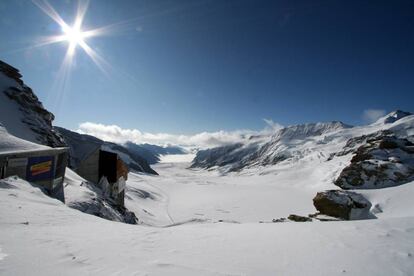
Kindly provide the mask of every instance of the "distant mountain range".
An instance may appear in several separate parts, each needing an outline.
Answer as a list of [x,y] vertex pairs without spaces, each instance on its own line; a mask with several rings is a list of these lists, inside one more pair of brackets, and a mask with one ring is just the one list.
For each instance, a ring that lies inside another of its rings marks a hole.
[[346,129],[352,127],[341,122],[334,121],[325,123],[314,123],[290,126],[281,129],[270,135],[253,136],[245,143],[237,143],[215,148],[204,150],[200,150],[193,161],[192,168],[199,167],[203,168],[220,167],[225,167],[229,171],[238,171],[244,168],[254,166],[265,166],[275,164],[292,158],[296,159],[303,155],[298,146],[309,141],[315,137],[320,137],[326,134],[340,130]]
[[185,154],[186,152],[183,148],[176,146],[168,146],[164,147],[155,145],[147,144],[137,144],[130,142],[126,142],[123,146],[129,150],[129,151],[137,154],[141,156],[148,161],[149,164],[154,164],[159,162],[160,160],[160,156],[162,155],[177,154]]
[[[397,110],[386,115],[370,125],[362,126],[352,126],[336,121],[324,123],[313,123],[290,126],[283,128],[268,136],[253,136],[245,142],[199,151],[193,161],[191,167],[218,170],[224,173],[250,171],[254,174],[260,173],[267,168],[275,170],[291,170],[296,167],[312,167],[311,173],[315,173],[322,167],[338,168],[338,171],[329,172],[330,174],[334,173],[334,184],[344,189],[366,188],[370,189],[394,186],[414,181],[414,115],[409,112]],[[328,174],[328,170],[320,173]]]

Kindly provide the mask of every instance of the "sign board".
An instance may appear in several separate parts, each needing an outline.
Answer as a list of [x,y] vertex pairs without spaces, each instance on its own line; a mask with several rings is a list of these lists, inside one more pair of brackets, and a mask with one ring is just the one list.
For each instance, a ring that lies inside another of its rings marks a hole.
[[26,177],[28,181],[32,181],[45,180],[50,179],[54,177],[54,157],[52,156],[43,156],[41,157],[30,157],[28,160],[27,170],[26,173]]

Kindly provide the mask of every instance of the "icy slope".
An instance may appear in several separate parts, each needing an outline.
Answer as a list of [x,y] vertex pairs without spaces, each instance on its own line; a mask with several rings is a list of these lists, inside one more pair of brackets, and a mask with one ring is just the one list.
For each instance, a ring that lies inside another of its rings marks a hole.
[[18,70],[5,63],[0,60],[0,122],[11,134],[23,139],[33,142],[54,147],[65,145],[62,139],[53,129],[51,124],[54,119],[54,115],[46,110],[33,92],[30,87],[26,86],[21,79],[21,76]]
[[[9,178],[0,182],[0,274],[9,275],[190,275],[382,275],[411,275],[414,270],[414,226],[413,209],[407,200],[399,206],[395,205],[407,190],[401,191],[395,190],[404,187],[412,192],[414,184],[393,188],[389,195],[394,205],[387,205],[399,214],[402,209],[409,210],[405,217],[393,218],[384,218],[377,220],[344,222],[282,223],[192,223],[173,227],[161,228],[128,225],[104,220],[90,216],[69,208],[58,201],[47,197],[36,188],[21,180]],[[388,206],[384,205],[383,215],[387,213]]]

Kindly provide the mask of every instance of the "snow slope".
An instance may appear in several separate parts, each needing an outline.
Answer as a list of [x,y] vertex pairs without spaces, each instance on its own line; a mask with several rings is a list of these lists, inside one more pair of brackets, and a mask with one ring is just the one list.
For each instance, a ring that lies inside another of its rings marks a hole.
[[[173,178],[171,182],[163,181],[156,188],[149,178],[157,179],[161,176],[148,176],[134,175],[128,183],[149,191],[159,190],[166,204],[157,210],[167,207],[176,226],[162,227],[136,226],[99,219],[69,208],[60,202],[46,196],[37,188],[22,180],[10,178],[0,181],[0,275],[7,275],[213,275],[411,275],[414,270],[414,211],[408,198],[414,194],[414,183],[388,189],[388,197],[368,190],[370,199],[382,203],[383,216],[376,220],[338,222],[286,223],[258,223],[260,208],[256,210],[257,217],[253,220],[252,213],[246,216],[241,212],[231,212],[228,218],[243,223],[232,223],[195,220],[182,224],[181,219],[193,217],[192,210],[187,210],[185,214],[180,214],[189,206],[176,206],[175,196],[166,189],[172,182],[175,187],[183,186],[182,196],[204,200],[204,193],[216,186],[234,186],[233,189],[217,188],[226,195],[208,199],[203,203],[194,205],[204,206],[225,204],[224,197],[228,198],[248,184],[243,181],[243,177],[234,177],[231,185],[228,179],[222,178],[215,172],[206,172],[207,181],[216,182],[201,186],[202,179],[194,183],[195,175],[185,183],[177,183],[185,178],[181,174],[183,168],[174,164],[160,164]],[[257,208],[245,198],[238,198],[237,203],[245,210]],[[274,200],[268,196],[261,198],[271,206]],[[291,199],[302,200],[291,193]],[[262,195],[270,192],[265,188]],[[261,197],[253,192],[252,197]]]
[[70,207],[91,215],[93,215],[116,222],[123,222],[132,224],[136,224],[136,218],[126,209],[122,209],[116,206],[116,204],[104,196],[101,189],[97,188],[95,184],[87,181],[68,168],[66,170],[64,182],[65,196],[65,204]]
[[19,138],[12,135],[0,124],[0,153],[16,152],[23,151],[27,151],[39,149],[45,149],[49,148],[49,147],[30,142]]

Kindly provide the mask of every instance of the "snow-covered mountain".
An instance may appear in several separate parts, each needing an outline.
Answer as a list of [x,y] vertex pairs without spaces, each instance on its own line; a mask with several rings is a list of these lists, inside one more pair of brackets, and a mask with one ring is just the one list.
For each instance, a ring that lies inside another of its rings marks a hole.
[[[338,177],[334,183],[343,188],[378,188],[398,185],[414,180],[414,174],[414,121],[414,115],[408,112],[400,111],[394,111],[370,125],[353,127],[339,122],[334,122],[298,125],[286,127],[277,131],[266,139],[262,137],[257,141],[254,137],[245,143],[239,143],[222,147],[199,151],[192,163],[192,168],[216,168],[222,172],[240,171],[244,169],[267,167],[274,165],[281,167],[293,167],[297,164],[328,163],[337,164]],[[336,163],[334,158],[344,157],[350,161]]]
[[55,129],[64,139],[69,148],[70,160],[70,168],[77,168],[78,164],[99,147],[100,147],[104,150],[117,153],[130,169],[137,172],[142,172],[152,174],[158,174],[150,166],[146,160],[138,153],[127,148],[121,145],[101,140],[93,136],[77,133],[61,127],[55,127]]
[[182,154],[186,154],[185,150],[177,146],[166,146],[164,147],[156,145],[146,144],[137,144],[130,142],[126,142],[123,146],[129,150],[129,151],[137,154],[141,156],[145,159],[146,159],[149,164],[155,164],[159,162],[162,155]]
[[11,134],[28,141],[54,147],[64,146],[65,144],[61,136],[53,130],[52,123],[54,119],[54,115],[45,109],[37,97],[33,92],[31,88],[24,84],[22,80],[22,76],[17,69],[1,61],[0,62],[0,122],[7,130]]
[[273,165],[289,159],[297,160],[305,156],[308,152],[311,145],[321,143],[331,133],[335,133],[352,127],[341,122],[334,121],[325,123],[314,123],[290,126],[280,129],[273,134],[267,137],[252,137],[245,143],[238,143],[221,147],[199,151],[193,161],[192,167],[210,168],[215,166],[221,167],[226,171],[238,171],[247,167]]

